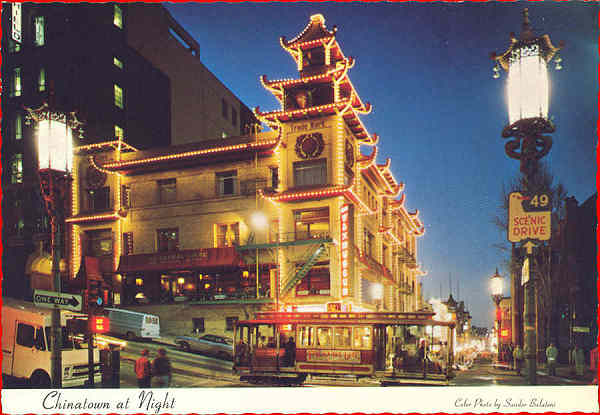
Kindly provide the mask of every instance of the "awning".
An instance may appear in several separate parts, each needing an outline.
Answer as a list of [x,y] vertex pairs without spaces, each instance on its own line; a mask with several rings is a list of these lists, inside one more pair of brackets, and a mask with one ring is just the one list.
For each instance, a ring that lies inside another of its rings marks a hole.
[[128,255],[121,256],[119,266],[116,272],[120,274],[124,274],[133,272],[152,271],[166,271],[195,269],[200,270],[212,270],[226,268],[234,268],[245,265],[234,247],[226,247],[224,248],[208,248],[146,254]]

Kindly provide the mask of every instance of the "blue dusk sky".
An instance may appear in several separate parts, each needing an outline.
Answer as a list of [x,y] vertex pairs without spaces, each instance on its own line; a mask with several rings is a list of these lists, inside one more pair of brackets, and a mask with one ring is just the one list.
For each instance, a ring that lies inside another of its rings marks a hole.
[[270,3],[168,3],[168,10],[199,43],[201,61],[250,108],[258,106],[264,111],[280,108],[275,98],[260,85],[259,76],[265,73],[269,79],[299,77],[293,59],[279,46],[279,37],[293,38],[303,30],[312,14],[323,14],[327,27],[338,26],[337,39],[346,56],[353,56],[357,62],[348,74],[362,100],[373,105],[372,113],[361,117],[367,130],[380,136],[379,164],[392,158],[392,171],[397,180],[405,183],[406,205],[410,211],[418,209],[427,231],[418,242],[418,260],[428,275],[422,278],[425,298],[431,297],[448,296],[451,275],[454,297],[465,301],[476,325],[490,327],[494,316],[488,281],[497,266],[505,277],[508,271],[502,266],[506,255],[493,245],[506,241],[506,234],[493,225],[493,218],[499,211],[502,187],[518,175],[519,162],[506,157],[501,132],[508,121],[505,93],[506,75],[493,80],[490,52],[503,52],[509,46],[509,32],[521,33],[522,8],[528,7],[531,23],[537,35],[548,33],[554,44],[564,41],[563,71],[550,70],[550,115],[556,126],[551,151],[545,159],[556,179],[564,184],[568,193],[582,203],[596,191],[596,141],[598,78],[598,18],[600,6],[594,2],[521,2],[476,3],[336,3],[332,2]]

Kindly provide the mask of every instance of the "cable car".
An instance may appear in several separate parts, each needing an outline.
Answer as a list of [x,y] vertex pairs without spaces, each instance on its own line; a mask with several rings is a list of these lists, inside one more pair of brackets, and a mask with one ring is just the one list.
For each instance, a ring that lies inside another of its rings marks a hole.
[[259,312],[253,320],[238,321],[234,329],[234,373],[240,376],[240,380],[252,383],[279,384],[291,385],[304,383],[306,379],[333,378],[358,380],[362,378],[373,380],[384,386],[412,384],[446,385],[453,376],[454,322],[437,321],[433,319],[434,313],[425,312]]

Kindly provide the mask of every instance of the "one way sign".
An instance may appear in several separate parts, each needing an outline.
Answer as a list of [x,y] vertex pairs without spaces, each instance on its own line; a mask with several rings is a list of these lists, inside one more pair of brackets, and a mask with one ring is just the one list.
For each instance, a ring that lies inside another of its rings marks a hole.
[[33,298],[34,304],[40,307],[51,308],[55,308],[55,306],[61,309],[76,311],[81,311],[82,307],[82,299],[81,295],[53,292],[41,290],[35,290]]

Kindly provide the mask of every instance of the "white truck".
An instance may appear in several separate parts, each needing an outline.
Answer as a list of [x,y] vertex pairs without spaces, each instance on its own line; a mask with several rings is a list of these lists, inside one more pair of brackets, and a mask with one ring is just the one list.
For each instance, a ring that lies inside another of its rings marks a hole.
[[[39,308],[28,302],[3,298],[2,311],[2,375],[27,380],[30,386],[40,388],[50,388],[52,383],[51,376],[51,309]],[[88,350],[78,342],[74,340],[72,334],[67,329],[67,321],[76,318],[88,318],[84,314],[61,310],[62,346],[62,387],[82,386],[88,380]],[[101,383],[101,369],[99,361],[99,351],[94,349],[94,382]]]
[[109,308],[104,309],[108,314],[109,321],[109,333],[125,337],[129,340],[142,339],[155,339],[160,337],[160,326],[159,317],[155,315],[123,309]]

